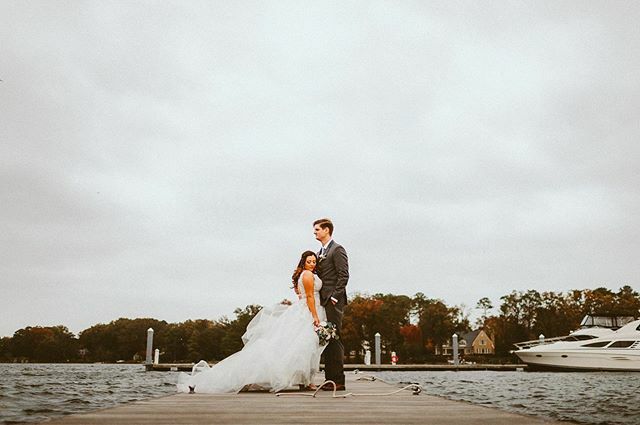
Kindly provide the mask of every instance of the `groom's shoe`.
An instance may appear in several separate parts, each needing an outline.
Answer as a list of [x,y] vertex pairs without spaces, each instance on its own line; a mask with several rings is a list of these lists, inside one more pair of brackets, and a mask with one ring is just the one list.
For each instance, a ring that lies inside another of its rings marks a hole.
[[[320,388],[324,391],[333,391],[334,389],[334,385],[331,383],[326,383]],[[346,389],[345,385],[343,384],[336,384],[335,388],[337,392],[338,391],[345,391]]]

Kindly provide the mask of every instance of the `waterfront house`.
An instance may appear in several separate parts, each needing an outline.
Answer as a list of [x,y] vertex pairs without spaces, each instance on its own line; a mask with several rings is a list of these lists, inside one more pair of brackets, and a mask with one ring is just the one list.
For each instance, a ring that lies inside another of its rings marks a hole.
[[[495,354],[495,343],[487,333],[482,329],[478,329],[461,335],[458,339],[459,349],[459,353],[466,355],[479,354]],[[442,351],[436,354],[452,355],[453,351],[451,344],[451,341],[450,341],[442,346]]]

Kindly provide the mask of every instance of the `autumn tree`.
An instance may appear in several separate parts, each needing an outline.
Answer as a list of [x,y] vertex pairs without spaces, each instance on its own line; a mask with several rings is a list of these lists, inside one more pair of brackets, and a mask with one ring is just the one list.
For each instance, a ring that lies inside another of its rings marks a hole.
[[358,294],[351,299],[345,310],[342,328],[342,340],[345,347],[345,353],[350,361],[362,362],[366,348],[373,349],[376,333],[380,333],[382,354],[384,361],[390,356],[391,351],[395,351],[402,359],[406,357],[405,337],[400,330],[409,324],[413,303],[412,299],[406,295],[380,294],[368,295]]
[[355,355],[351,361],[363,362],[364,351],[367,347],[373,349],[374,335],[378,330],[376,325],[378,313],[382,306],[382,301],[370,297],[366,295],[356,294],[347,305],[345,309],[343,320],[341,337],[347,358],[351,359],[351,352]]
[[617,309],[617,305],[616,294],[612,291],[604,287],[600,287],[592,290],[590,289],[584,289],[584,310],[596,315],[601,315],[618,314]]
[[38,326],[21,329],[15,332],[9,343],[9,349],[14,357],[21,358],[33,362],[43,362],[47,363],[60,362],[67,362],[77,360],[78,356],[78,344],[74,335],[63,325],[51,327],[42,327]]

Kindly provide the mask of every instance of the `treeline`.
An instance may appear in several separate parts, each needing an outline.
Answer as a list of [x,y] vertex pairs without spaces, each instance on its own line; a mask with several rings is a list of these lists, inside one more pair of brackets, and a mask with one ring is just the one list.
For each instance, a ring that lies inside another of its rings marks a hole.
[[97,324],[79,333],[78,338],[64,326],[46,327],[26,327],[15,332],[13,336],[0,339],[0,361],[54,362],[91,362],[144,361],[146,354],[146,335],[149,328],[154,328],[154,348],[160,349],[163,362],[189,362],[200,359],[219,360],[243,348],[241,338],[248,323],[260,309],[260,306],[251,305],[244,308],[234,310],[235,317],[232,321],[225,317],[215,321],[207,320],[190,320],[179,323],[167,323],[166,321],[149,318],[130,319],[121,318],[106,324]]
[[393,350],[405,362],[414,362],[435,361],[436,347],[446,343],[454,332],[460,333],[469,331],[471,327],[468,317],[461,306],[448,306],[442,300],[428,298],[420,292],[413,297],[392,294],[358,295],[352,298],[346,309],[343,322],[342,337],[347,362],[362,363],[367,348],[373,353],[376,332],[381,334],[382,360],[387,362]]
[[[443,361],[438,348],[449,342],[453,333],[462,334],[480,326],[495,340],[497,356],[508,356],[514,342],[537,338],[541,333],[548,337],[564,335],[577,328],[585,314],[638,316],[640,308],[640,295],[629,286],[624,286],[616,292],[603,288],[559,292],[515,291],[500,298],[502,304],[496,310],[488,298],[481,298],[475,307],[480,313],[480,319],[472,325],[469,320],[469,311],[463,306],[448,306],[441,300],[429,298],[420,292],[414,296],[387,294],[355,294],[345,310],[342,338],[347,362],[362,362],[367,348],[373,350],[374,334],[381,333],[383,361],[388,361],[391,351],[395,351],[403,363]],[[0,339],[0,361],[59,362],[94,362],[143,361],[146,350],[146,335],[148,327],[154,329],[154,348],[161,350],[161,362],[193,362],[203,359],[214,361],[220,360],[242,348],[241,337],[250,321],[260,309],[256,304],[234,310],[234,319],[223,317],[217,320],[189,320],[178,324],[149,318],[131,319],[122,318],[106,324],[95,325],[83,331],[76,337],[65,326],[45,327],[29,327],[16,331],[13,336]]]
[[515,342],[536,339],[541,333],[548,337],[561,336],[579,328],[580,323],[585,315],[609,315],[638,317],[640,308],[640,294],[627,285],[615,292],[605,288],[574,290],[565,293],[561,292],[515,291],[500,298],[501,304],[495,314],[490,314],[495,308],[487,297],[480,299],[475,307],[479,312],[479,319],[472,325],[469,321],[469,312],[462,306],[448,306],[440,300],[427,298],[420,293],[411,298],[401,295],[390,295],[356,296],[347,307],[343,327],[343,341],[348,361],[362,362],[367,345],[373,346],[374,336],[378,331],[381,335],[383,361],[388,361],[391,351],[395,351],[404,363],[437,362],[442,360],[439,348],[450,342],[454,333],[460,335],[477,328],[483,328],[494,340],[496,347],[495,355],[503,361],[516,360],[510,353]]

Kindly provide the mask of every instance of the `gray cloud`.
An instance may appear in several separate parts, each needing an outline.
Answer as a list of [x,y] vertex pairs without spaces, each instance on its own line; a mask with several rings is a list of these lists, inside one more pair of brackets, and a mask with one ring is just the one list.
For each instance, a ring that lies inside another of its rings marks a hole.
[[0,247],[2,336],[26,325],[67,324],[74,332],[114,318],[151,316],[172,321],[232,314],[233,308],[251,303],[270,304],[290,295],[287,280],[300,252],[315,247],[310,223],[320,215],[334,218],[337,239],[347,247],[351,262],[350,291],[424,294],[471,307],[484,295],[495,300],[514,289],[567,290],[571,288],[637,286],[640,206],[638,189],[640,157],[636,111],[640,107],[638,6],[632,2],[488,2],[384,3],[245,2],[241,5],[205,2],[122,3],[74,2],[64,4],[33,1],[0,5],[0,117]]

